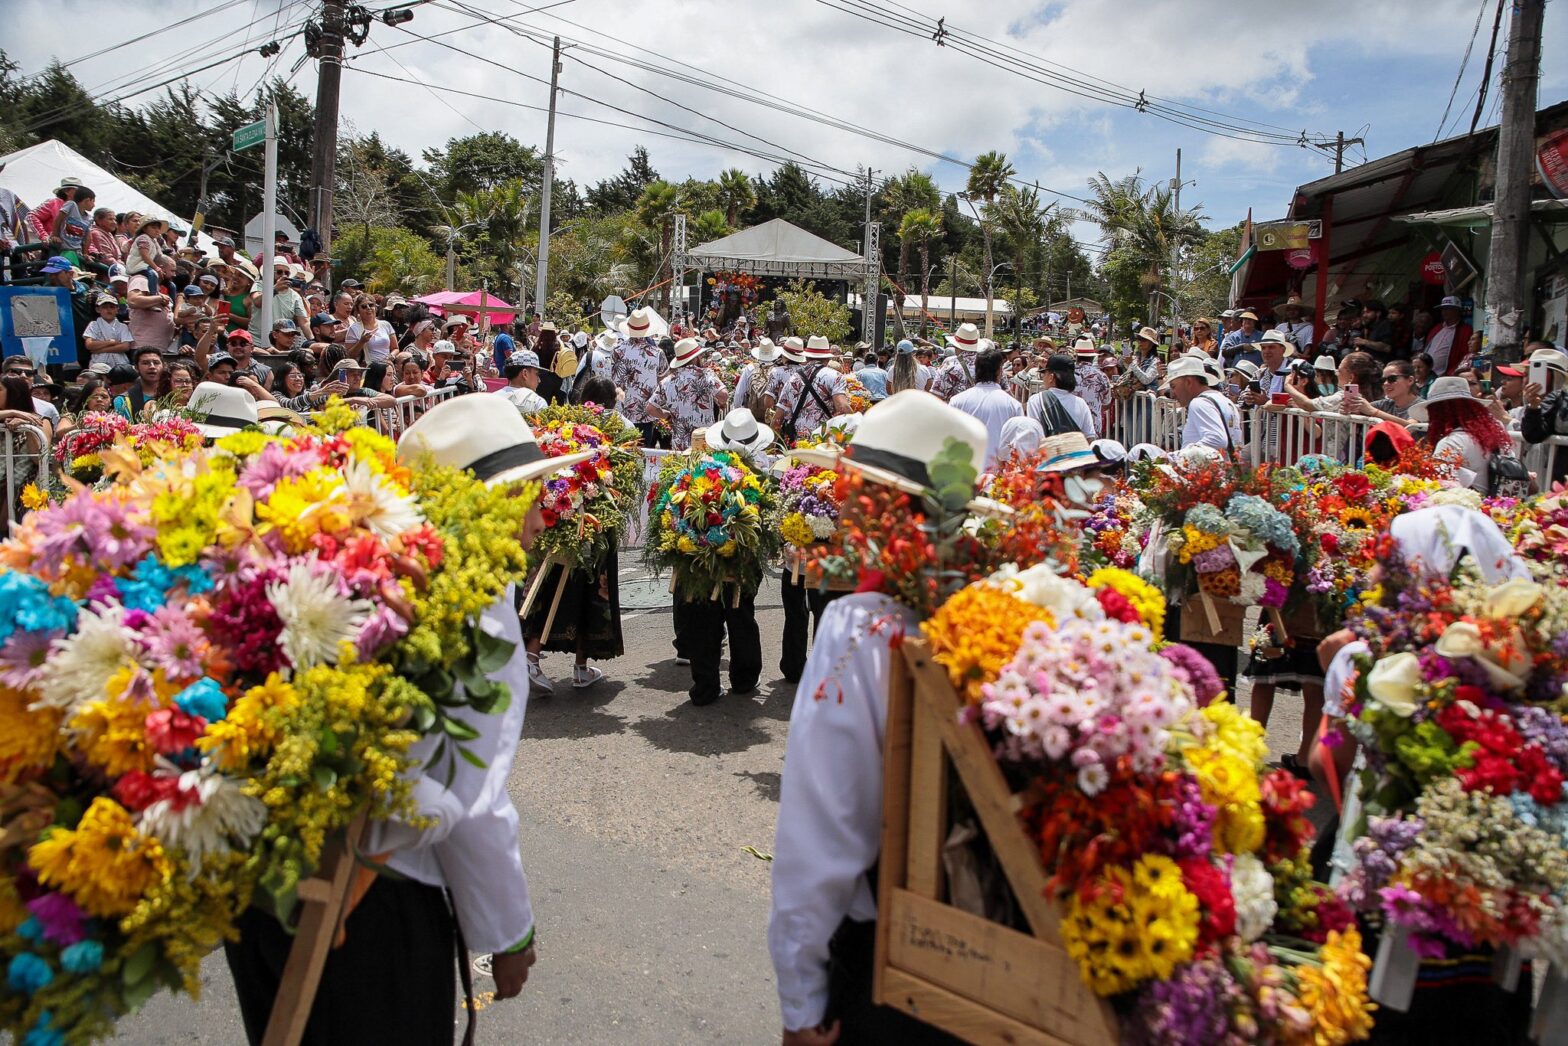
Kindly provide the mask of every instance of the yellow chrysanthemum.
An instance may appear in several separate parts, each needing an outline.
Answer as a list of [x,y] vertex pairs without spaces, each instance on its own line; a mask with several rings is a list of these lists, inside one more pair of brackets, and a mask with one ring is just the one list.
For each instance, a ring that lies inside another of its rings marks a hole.
[[299,477],[286,478],[278,482],[266,501],[256,504],[256,517],[263,524],[262,531],[272,530],[280,535],[288,552],[301,554],[310,547],[311,539],[318,533],[334,534],[348,529],[353,521],[340,472],[324,468],[316,468]]
[[129,812],[111,799],[101,796],[95,798],[75,829],[53,829],[28,851],[28,862],[42,884],[64,891],[87,913],[103,918],[114,918],[131,911],[147,893],[170,876],[173,867],[157,839],[142,835],[136,828]]
[[1065,950],[1077,962],[1085,982],[1096,994],[1109,995],[1126,991],[1151,978],[1168,978],[1176,966],[1192,957],[1198,935],[1199,909],[1196,897],[1183,884],[1179,868],[1170,858],[1149,853],[1131,869],[1114,866],[1105,870],[1088,895],[1079,890],[1071,896],[1060,930]]
[[27,693],[0,686],[0,779],[10,783],[26,770],[47,767],[53,762],[59,739],[59,729],[62,713],[46,706],[34,712],[27,707],[34,698]]
[[1245,764],[1258,767],[1267,759],[1268,752],[1264,729],[1258,722],[1229,702],[1215,702],[1197,711],[1211,733],[1206,745],[1231,755]]
[[976,705],[984,699],[983,687],[997,679],[1005,665],[1016,655],[1026,628],[1036,620],[1054,625],[1054,618],[1050,612],[987,584],[977,584],[961,589],[920,626],[930,644],[935,660],[946,668],[954,687],[967,704]]
[[170,683],[160,670],[150,675],[139,667],[129,665],[111,676],[105,686],[105,696],[82,704],[67,723],[75,738],[75,747],[91,762],[98,765],[112,778],[134,770],[153,771],[155,764],[155,752],[146,736],[146,719],[149,713],[170,706],[173,696],[180,688]]
[[229,434],[217,439],[214,444],[219,449],[239,457],[246,457],[259,453],[273,437],[259,430],[247,430]]
[[48,493],[34,484],[30,483],[24,487],[21,496],[22,506],[30,511],[35,511],[44,507],[49,503]]
[[213,754],[219,766],[226,771],[233,772],[245,768],[252,759],[269,754],[282,735],[281,720],[299,705],[299,695],[293,686],[276,673],[271,673],[265,682],[248,690],[237,700],[227,716],[222,720],[209,724],[204,734],[196,743],[201,752]]
[[780,529],[781,537],[790,544],[799,547],[806,547],[814,543],[814,538],[810,527],[801,513],[789,513],[781,520]]

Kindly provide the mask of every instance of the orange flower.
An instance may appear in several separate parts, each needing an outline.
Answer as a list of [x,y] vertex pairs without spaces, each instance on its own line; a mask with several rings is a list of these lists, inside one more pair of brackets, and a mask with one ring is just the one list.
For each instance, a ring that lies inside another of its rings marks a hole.
[[952,596],[921,628],[931,644],[935,660],[947,668],[950,679],[968,705],[976,705],[983,701],[983,685],[996,681],[1003,667],[1017,654],[1026,626],[1035,621],[1055,624],[1049,612],[999,590],[979,585],[971,585]]

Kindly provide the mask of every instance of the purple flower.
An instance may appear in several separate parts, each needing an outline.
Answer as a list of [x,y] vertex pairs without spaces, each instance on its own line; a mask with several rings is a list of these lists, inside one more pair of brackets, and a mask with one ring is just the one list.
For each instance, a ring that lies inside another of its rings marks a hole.
[[1192,647],[1178,643],[1172,643],[1161,649],[1158,654],[1173,665],[1177,673],[1191,688],[1199,705],[1206,705],[1225,692],[1225,686],[1211,663]]
[[1237,564],[1234,553],[1228,544],[1223,544],[1192,557],[1192,564],[1195,570],[1200,573],[1213,573],[1221,571]]
[[1239,1000],[1241,989],[1219,960],[1208,959],[1187,963],[1177,968],[1169,980],[1152,982],[1138,1000],[1134,1013],[1124,1030],[1130,1042],[1137,1044],[1216,1043],[1226,1039],[1229,1023],[1228,1015]]
[[1216,808],[1203,800],[1201,787],[1195,778],[1189,775],[1182,775],[1177,779],[1174,816],[1171,827],[1173,835],[1161,839],[1161,849],[1167,855],[1177,860],[1207,856],[1212,848],[1212,831],[1217,812]]
[[74,944],[86,938],[85,924],[88,916],[67,895],[52,892],[41,895],[25,905],[43,927],[43,934],[46,939],[64,947]]
[[237,479],[237,485],[246,489],[258,500],[268,498],[278,483],[285,479],[303,476],[320,462],[314,454],[286,450],[281,443],[269,442],[251,459]]

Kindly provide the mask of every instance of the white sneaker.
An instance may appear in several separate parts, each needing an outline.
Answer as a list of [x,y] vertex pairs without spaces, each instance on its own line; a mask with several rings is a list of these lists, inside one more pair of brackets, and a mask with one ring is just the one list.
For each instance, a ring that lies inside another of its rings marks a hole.
[[604,673],[595,667],[583,665],[581,666],[574,666],[573,687],[579,689],[586,688],[598,682],[604,678]]
[[554,691],[553,683],[544,673],[538,661],[531,658],[528,661],[528,672],[531,693],[542,695],[551,695]]
[[690,659],[679,656],[678,655],[674,660],[675,665],[680,666],[689,666],[691,663]]

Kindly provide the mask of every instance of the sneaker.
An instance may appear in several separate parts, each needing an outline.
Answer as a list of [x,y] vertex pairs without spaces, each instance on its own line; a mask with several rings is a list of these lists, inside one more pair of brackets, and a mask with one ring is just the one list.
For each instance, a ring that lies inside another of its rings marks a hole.
[[747,687],[740,687],[732,686],[727,692],[727,696],[736,697],[742,697],[755,696],[759,691],[758,685],[754,684]]
[[553,694],[554,688],[552,681],[545,675],[538,661],[533,658],[528,658],[528,674],[530,682],[530,692],[536,695],[547,696]]
[[689,666],[691,663],[690,659],[677,655],[674,659],[674,664],[678,666]]
[[583,665],[574,666],[573,683],[573,688],[582,689],[591,686],[604,678],[604,673],[595,667]]

